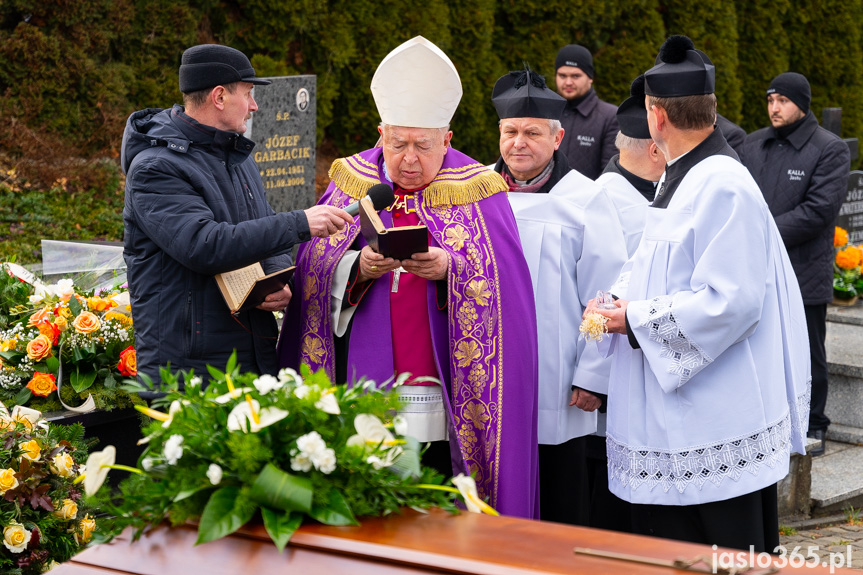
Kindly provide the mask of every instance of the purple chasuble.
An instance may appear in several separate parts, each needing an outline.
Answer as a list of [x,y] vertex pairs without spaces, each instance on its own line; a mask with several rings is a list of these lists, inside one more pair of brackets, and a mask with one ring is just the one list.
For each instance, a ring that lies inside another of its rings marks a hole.
[[[430,230],[430,244],[444,249],[449,257],[447,310],[438,310],[434,282],[428,282],[426,302],[436,363],[445,392],[454,472],[474,473],[480,496],[505,515],[538,518],[537,449],[537,398],[538,380],[536,318],[529,270],[525,261],[514,217],[506,195],[507,186],[498,174],[449,147],[440,172],[428,186],[415,194],[417,216]],[[296,368],[302,363],[335,376],[335,356],[330,300],[334,272],[341,257],[357,241],[360,247],[366,245],[358,221],[330,238],[315,238],[299,247],[294,293],[279,343],[280,365]],[[352,319],[346,373],[383,382],[394,375],[390,306],[391,273],[385,275],[371,285],[361,300]],[[343,207],[364,196],[372,184],[385,183],[383,149],[375,148],[334,162],[330,171],[331,183],[319,203]],[[380,213],[384,225],[392,226],[391,214],[384,209]]]

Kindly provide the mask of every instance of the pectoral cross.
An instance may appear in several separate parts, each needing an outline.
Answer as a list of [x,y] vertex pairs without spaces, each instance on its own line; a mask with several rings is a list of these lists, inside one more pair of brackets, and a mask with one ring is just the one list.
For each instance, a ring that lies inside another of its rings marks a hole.
[[392,271],[393,277],[391,292],[394,293],[398,293],[399,281],[401,273],[406,272],[402,266]]

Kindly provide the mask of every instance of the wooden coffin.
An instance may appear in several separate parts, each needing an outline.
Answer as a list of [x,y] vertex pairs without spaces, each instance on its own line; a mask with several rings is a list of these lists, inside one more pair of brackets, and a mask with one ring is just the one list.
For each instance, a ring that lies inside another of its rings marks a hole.
[[[552,523],[465,513],[453,516],[441,511],[423,514],[408,510],[402,515],[385,519],[366,519],[360,527],[332,527],[316,524],[302,526],[283,553],[278,552],[261,526],[250,526],[224,539],[194,547],[197,535],[194,526],[175,528],[161,527],[131,545],[128,530],[115,542],[86,550],[71,561],[52,570],[52,575],[104,575],[109,574],[164,575],[220,575],[294,573],[306,575],[395,575],[439,573],[498,575],[533,574],[594,574],[625,575],[687,573],[678,569],[634,563],[608,558],[574,554],[573,549],[579,547],[669,561],[722,552],[707,546]],[[777,572],[803,571],[814,575],[833,572],[827,565],[796,568],[785,567]],[[764,573],[765,569],[755,569],[751,574]]]

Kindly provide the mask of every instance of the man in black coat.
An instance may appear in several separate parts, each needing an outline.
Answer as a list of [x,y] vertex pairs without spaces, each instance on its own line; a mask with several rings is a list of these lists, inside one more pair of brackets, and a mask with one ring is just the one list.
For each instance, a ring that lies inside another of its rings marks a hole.
[[584,46],[572,44],[560,49],[555,62],[557,92],[568,101],[560,118],[565,133],[559,150],[566,156],[571,167],[594,181],[617,152],[614,143],[618,130],[616,114],[618,107],[599,99],[593,88],[594,68],[592,55]]
[[313,237],[327,237],[354,220],[342,210],[329,206],[316,206],[304,211],[276,214],[268,204],[259,172],[251,155],[255,143],[241,135],[257,106],[251,92],[254,85],[267,85],[270,81],[257,78],[248,58],[236,49],[217,45],[199,45],[184,51],[178,79],[185,106],[137,111],[130,116],[124,133],[121,163],[126,176],[124,218],[124,249],[134,321],[138,371],[156,379],[160,367],[170,363],[172,370],[190,369],[207,378],[206,364],[222,368],[234,349],[244,370],[274,374],[278,369],[275,346],[278,329],[272,312],[284,309],[292,296],[288,286],[267,296],[259,307],[232,316],[213,276],[260,262],[267,275],[290,265],[290,247]]
[[772,126],[751,133],[745,141],[742,160],[757,182],[773,215],[795,270],[804,302],[810,345],[812,368],[812,393],[808,435],[822,441],[812,455],[823,455],[826,431],[830,421],[824,413],[827,396],[827,370],[825,340],[827,303],[832,300],[834,226],[846,192],[850,166],[850,152],[846,143],[820,126],[810,109],[811,91],[808,81],[803,75],[789,72],[775,77],[767,91],[767,108]]

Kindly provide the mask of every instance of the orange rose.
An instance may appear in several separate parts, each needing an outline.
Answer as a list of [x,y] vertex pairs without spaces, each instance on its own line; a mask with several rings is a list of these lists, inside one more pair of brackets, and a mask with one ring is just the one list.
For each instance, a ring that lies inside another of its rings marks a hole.
[[28,343],[26,349],[28,357],[34,361],[39,361],[51,355],[52,351],[52,341],[46,336],[41,334]]
[[97,316],[91,312],[87,311],[82,311],[75,319],[72,325],[78,333],[87,334],[100,330],[101,324]]
[[137,375],[137,363],[136,352],[133,346],[128,346],[120,355],[120,360],[117,367],[122,375],[130,377]]
[[30,326],[35,326],[44,321],[48,321],[49,317],[48,316],[52,313],[50,308],[46,307],[35,313],[30,316],[28,324]]
[[41,334],[46,336],[52,341],[52,345],[57,345],[60,333],[60,327],[48,321],[43,321],[38,324],[38,329]]
[[841,247],[847,244],[848,240],[848,235],[847,231],[840,227],[836,226],[834,234],[834,247]]
[[46,397],[51,393],[57,390],[55,383],[56,378],[53,374],[42,373],[37,371],[28,383],[26,387],[35,395],[41,397]]

